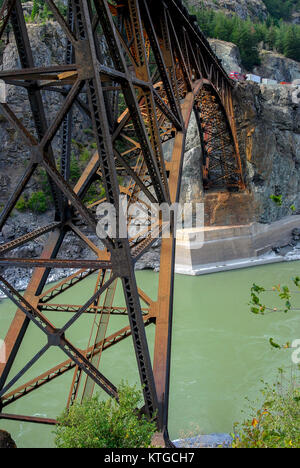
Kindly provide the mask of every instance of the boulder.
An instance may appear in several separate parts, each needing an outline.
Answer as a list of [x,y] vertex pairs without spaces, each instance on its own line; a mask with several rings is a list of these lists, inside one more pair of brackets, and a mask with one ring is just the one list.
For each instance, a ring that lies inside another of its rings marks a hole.
[[299,228],[295,228],[292,232],[292,237],[293,241],[300,241],[300,230]]
[[15,236],[15,229],[13,225],[5,225],[2,230],[2,234],[5,240],[13,239]]
[[0,448],[13,449],[17,448],[16,444],[13,440],[11,436],[8,432],[1,430],[0,431]]
[[229,75],[232,71],[236,72],[242,72],[243,70],[239,48],[234,44],[230,42],[227,42],[216,39],[209,39],[209,42],[213,50],[216,54],[222,61],[223,66]]

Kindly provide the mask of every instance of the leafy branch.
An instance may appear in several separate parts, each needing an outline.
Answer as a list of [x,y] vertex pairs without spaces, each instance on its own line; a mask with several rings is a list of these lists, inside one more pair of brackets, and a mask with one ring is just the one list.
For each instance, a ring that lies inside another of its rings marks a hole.
[[[251,298],[249,304],[251,308],[251,312],[256,315],[266,315],[266,313],[270,313],[281,312],[285,313],[299,311],[300,308],[293,307],[291,300],[293,295],[300,293],[300,277],[297,276],[292,280],[297,289],[292,290],[287,286],[276,285],[271,289],[266,289],[263,287],[259,286],[254,283],[251,289]],[[284,303],[282,307],[272,307],[265,304],[263,300],[263,294],[269,292],[275,293],[277,298]],[[292,349],[291,343],[287,342],[285,345],[280,345],[275,342],[273,338],[270,338],[269,342],[272,347],[276,349]]]

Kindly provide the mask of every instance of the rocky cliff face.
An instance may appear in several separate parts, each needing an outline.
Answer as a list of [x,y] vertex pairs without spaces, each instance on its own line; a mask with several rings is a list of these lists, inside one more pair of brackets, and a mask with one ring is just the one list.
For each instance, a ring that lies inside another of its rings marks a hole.
[[[268,86],[249,83],[239,83],[235,89],[236,107],[236,115],[242,159],[247,185],[253,196],[253,204],[255,213],[254,219],[260,222],[267,223],[280,219],[285,216],[300,212],[300,105],[293,103],[292,93],[295,91],[295,87],[279,85],[275,86]],[[282,206],[278,206],[270,199],[270,195],[282,195]],[[295,206],[295,210],[291,210],[291,206]]]
[[300,12],[294,12],[292,15],[292,23],[298,25],[300,25]]
[[233,43],[229,42],[222,41],[218,39],[209,39],[209,42],[213,50],[218,57],[222,60],[222,64],[228,74],[229,74],[233,71],[241,72],[245,70],[243,70],[239,48]]
[[[0,115],[0,138],[1,142],[0,153],[0,205],[6,202],[9,191],[16,183],[23,171],[25,162],[28,159],[29,153],[26,147],[22,145],[19,135],[4,118]],[[48,66],[63,63],[65,52],[65,41],[57,23],[50,21],[44,24],[28,24],[30,41],[36,66]],[[27,126],[31,120],[31,111],[28,104],[27,93],[24,88],[18,88],[11,86],[7,86],[8,103],[19,119]],[[13,34],[11,34],[9,44],[4,47],[0,62],[0,69],[7,70],[17,68],[19,59]],[[63,99],[58,93],[52,93],[45,91],[43,95],[46,116],[49,125],[57,114]],[[75,108],[74,115],[73,137],[76,141],[77,136],[82,129],[87,127],[87,120]],[[54,139],[53,144],[54,151],[59,155],[60,145],[60,138],[59,136]],[[28,186],[29,193],[37,189],[37,183],[33,179]]]
[[217,11],[221,11],[226,14],[230,14],[234,13],[238,15],[241,19],[258,19],[264,20],[267,18],[268,14],[267,8],[262,0],[205,0],[201,1],[197,0],[187,0],[187,3],[191,6],[200,7],[202,3],[206,8],[210,8]]
[[[280,82],[284,81],[290,83],[297,79],[300,79],[300,63],[275,52],[269,51],[263,49],[259,52],[261,61],[261,65],[255,68],[253,72],[263,78],[268,78],[276,80]],[[208,39],[213,50],[222,61],[222,63],[228,74],[233,71],[246,72],[242,65],[239,49],[235,44],[215,39]]]
[[300,79],[300,62],[295,61],[275,52],[265,50],[261,50],[260,53],[261,65],[254,68],[254,73],[265,78],[269,78],[277,80],[279,82],[285,81],[290,83],[297,79]]

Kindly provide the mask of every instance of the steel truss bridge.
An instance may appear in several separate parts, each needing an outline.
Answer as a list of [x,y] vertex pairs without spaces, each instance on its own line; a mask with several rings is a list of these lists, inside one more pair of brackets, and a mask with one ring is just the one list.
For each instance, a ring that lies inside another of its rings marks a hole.
[[[152,417],[156,414],[158,430],[168,444],[168,409],[169,403],[175,248],[174,217],[171,221],[171,235],[161,241],[161,264],[157,300],[150,298],[136,283],[135,264],[150,248],[165,228],[161,217],[142,234],[130,235],[133,219],[129,212],[132,204],[138,204],[146,215],[151,204],[173,203],[179,201],[181,178],[187,130],[192,113],[196,116],[201,138],[203,157],[203,177],[205,190],[220,189],[241,190],[244,186],[235,124],[232,96],[233,85],[197,24],[180,0],[70,0],[63,12],[57,1],[45,0],[64,36],[66,45],[64,63],[36,67],[20,0],[4,0],[0,15],[0,39],[10,23],[19,57],[19,69],[0,71],[0,79],[10,86],[23,88],[31,110],[31,122],[14,112],[14,103],[1,103],[0,113],[19,134],[20,143],[31,156],[1,215],[0,230],[4,227],[17,203],[38,170],[42,168],[46,172],[55,210],[54,218],[45,226],[0,246],[0,289],[18,308],[5,338],[7,362],[0,365],[0,418],[4,419],[49,424],[54,424],[55,420],[10,413],[9,406],[24,398],[30,394],[70,373],[74,377],[65,401],[68,406],[90,396],[99,388],[118,401],[118,388],[101,371],[102,354],[131,337],[144,398],[143,412]],[[75,185],[70,183],[70,174],[74,107],[89,119],[97,149],[86,165]],[[115,206],[117,222],[122,216],[127,218],[128,237],[124,238],[118,232],[110,237],[97,230],[96,209],[105,201]],[[45,338],[43,347],[20,367],[16,366],[30,325],[38,328]],[[64,259],[59,253],[69,235],[77,236],[93,253],[93,259],[78,260]],[[6,267],[33,270],[32,278],[23,296],[5,279]],[[82,289],[88,279],[94,281],[94,289],[87,301],[81,304],[63,304],[63,294],[79,285]],[[65,356],[63,362],[53,362],[53,367],[28,380],[28,374],[54,346]],[[45,244],[40,258],[16,258],[13,250],[37,238]],[[49,122],[44,96],[45,92],[59,95],[60,107],[55,118]],[[53,270],[71,268],[73,273],[54,286],[48,285],[47,280]],[[106,192],[100,201],[90,204],[85,202],[88,191],[100,182]],[[115,315],[128,317],[127,326],[108,334],[110,319]],[[77,322],[81,323],[83,350],[72,340],[71,327]],[[154,350],[149,350],[145,327],[155,327]],[[172,155],[167,162],[164,157],[163,144],[173,139]],[[119,204],[120,193],[128,200],[128,211],[124,214]],[[60,152],[53,149],[53,138],[61,138]],[[124,297],[122,304],[116,300],[117,283]],[[94,241],[96,231],[102,238],[100,247]],[[60,313],[60,327],[54,323]],[[88,316],[94,319],[85,323]]]

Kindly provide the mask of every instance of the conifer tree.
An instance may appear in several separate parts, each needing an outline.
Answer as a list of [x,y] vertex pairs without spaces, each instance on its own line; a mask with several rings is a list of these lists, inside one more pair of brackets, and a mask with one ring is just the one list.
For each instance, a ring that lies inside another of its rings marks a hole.
[[291,26],[292,27],[289,27],[286,34],[284,38],[284,52],[285,56],[290,58],[294,60],[300,61],[300,35],[298,34],[297,33],[295,28]]

